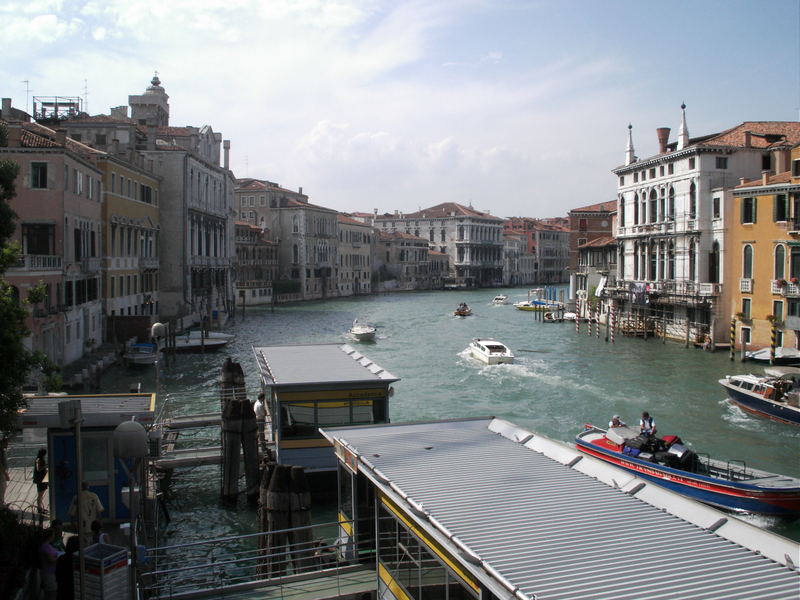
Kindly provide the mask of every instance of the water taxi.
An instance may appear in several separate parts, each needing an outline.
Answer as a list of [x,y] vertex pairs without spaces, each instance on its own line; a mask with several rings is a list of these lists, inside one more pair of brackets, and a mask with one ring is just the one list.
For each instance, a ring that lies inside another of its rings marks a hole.
[[499,294],[494,297],[492,301],[493,306],[494,305],[507,305],[508,303],[508,296],[503,294]]
[[750,413],[784,423],[795,425],[800,425],[800,391],[795,379],[796,375],[785,373],[785,374],[761,376],[751,374],[727,376],[718,382],[725,388],[730,401],[744,410]]
[[800,516],[800,479],[747,467],[741,460],[722,461],[700,455],[683,445],[677,436],[666,436],[662,438],[640,436],[639,432],[626,427],[616,427],[605,430],[587,424],[586,429],[576,436],[575,443],[578,450],[630,472],[644,479],[701,502],[732,511],[790,517]]
[[471,309],[466,303],[461,303],[454,312],[454,316],[464,317],[469,316],[473,313]]
[[773,360],[770,347],[757,350],[745,352],[745,359],[765,363],[771,363],[777,365],[796,365],[800,364],[800,350],[792,348],[776,347]]
[[358,319],[355,319],[348,333],[354,338],[359,341],[374,341],[376,333],[376,327],[368,323],[358,321]]
[[511,350],[504,344],[492,338],[474,338],[471,342],[469,348],[470,354],[475,358],[489,365],[513,363],[515,357]]

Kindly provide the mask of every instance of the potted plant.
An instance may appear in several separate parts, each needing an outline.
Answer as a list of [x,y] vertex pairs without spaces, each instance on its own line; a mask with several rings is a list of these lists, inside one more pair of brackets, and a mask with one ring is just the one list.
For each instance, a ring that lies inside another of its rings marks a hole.
[[798,278],[796,277],[792,277],[791,276],[790,281],[793,284],[797,284],[798,282]]
[[776,279],[776,284],[780,287],[782,288],[786,286],[788,284],[787,283],[786,279],[781,278],[777,280]]

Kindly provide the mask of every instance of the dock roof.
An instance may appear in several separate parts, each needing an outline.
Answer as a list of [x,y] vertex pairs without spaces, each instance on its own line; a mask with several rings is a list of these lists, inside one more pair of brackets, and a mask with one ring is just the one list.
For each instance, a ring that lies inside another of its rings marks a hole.
[[399,379],[347,344],[311,344],[307,345],[292,345],[253,347],[262,377],[267,385],[274,387],[307,386],[320,386],[334,384],[382,383],[387,385]]
[[486,418],[378,426],[322,428],[329,441],[342,443],[357,455],[358,467],[386,497],[407,512],[406,517],[453,556],[460,558],[469,573],[502,597],[544,600],[575,600],[600,598],[665,600],[678,598],[742,600],[755,598],[796,599],[800,583],[797,563],[798,544],[652,484],[577,451],[574,447],[539,436],[500,419]]
[[146,425],[154,422],[155,394],[149,393],[128,394],[64,395],[31,396],[26,398],[28,406],[18,411],[18,425],[22,428],[60,428],[59,404],[64,401],[75,400],[80,402],[84,426],[108,427],[115,426],[134,417],[139,422]]

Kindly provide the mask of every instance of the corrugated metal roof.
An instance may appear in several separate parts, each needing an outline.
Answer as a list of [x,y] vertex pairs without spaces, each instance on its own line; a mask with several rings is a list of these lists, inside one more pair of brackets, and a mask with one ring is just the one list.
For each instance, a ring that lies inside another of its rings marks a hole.
[[140,423],[152,423],[155,403],[155,394],[137,393],[135,394],[31,396],[26,398],[27,407],[18,411],[18,425],[22,428],[60,427],[59,402],[73,400],[80,400],[83,422],[84,426],[114,426],[134,416]]
[[763,555],[768,554],[785,564],[784,555],[798,565],[799,545],[720,512],[643,481],[616,468],[581,454],[571,446],[536,436],[497,418],[428,423],[324,429],[326,437],[346,442],[359,456],[360,466],[377,485],[402,502],[405,495],[424,512],[413,518],[458,555],[458,541],[481,560],[468,567],[479,579],[495,587],[504,580],[506,591],[541,600],[620,599],[798,599],[799,573]]
[[274,387],[342,383],[375,382],[390,383],[399,379],[347,344],[314,344],[255,347],[254,350],[262,376],[267,384]]

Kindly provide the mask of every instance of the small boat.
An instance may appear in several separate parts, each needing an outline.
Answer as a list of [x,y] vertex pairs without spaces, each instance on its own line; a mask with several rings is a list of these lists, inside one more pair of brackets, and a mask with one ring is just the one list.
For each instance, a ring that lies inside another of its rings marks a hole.
[[508,304],[508,297],[507,295],[499,294],[493,298],[492,303],[494,305],[504,305]]
[[175,352],[192,352],[215,351],[221,349],[230,343],[235,338],[234,334],[210,331],[205,333],[199,330],[191,330],[175,336]]
[[564,309],[564,304],[558,301],[547,299],[543,288],[536,288],[528,291],[528,300],[514,303],[514,307],[519,310],[528,311],[559,311]]
[[149,366],[154,364],[159,358],[159,348],[157,344],[153,343],[140,343],[129,343],[126,347],[122,357],[126,364],[133,366]]
[[515,356],[508,347],[502,343],[492,338],[475,338],[470,342],[469,351],[473,357],[489,365],[513,363]]
[[[800,350],[792,348],[777,347],[775,350],[775,358],[773,364],[780,365],[800,365]],[[771,352],[770,348],[764,348],[762,349],[745,352],[745,359],[760,362],[771,363]]]
[[562,316],[564,321],[573,321],[573,322],[577,320],[577,314],[573,312],[564,312]]
[[367,323],[362,323],[355,319],[349,331],[350,335],[359,341],[373,341],[376,334],[376,327]]
[[726,390],[729,400],[747,412],[787,424],[800,425],[800,388],[797,383],[798,374],[790,372],[783,373],[776,367],[771,367],[767,376],[751,375],[740,375],[728,376],[718,381]]
[[641,478],[698,501],[732,511],[789,517],[800,516],[800,479],[747,467],[742,461],[722,461],[699,455],[685,446],[677,436],[656,437],[639,435],[639,432],[626,427],[616,427],[605,430],[587,424],[585,430],[576,436],[576,447],[580,451],[630,472]]
[[454,312],[454,316],[464,317],[469,316],[473,313],[471,309],[466,303],[461,303]]
[[549,323],[564,322],[564,317],[560,315],[560,314],[556,312],[551,312],[549,311],[544,313],[543,317],[543,321]]

